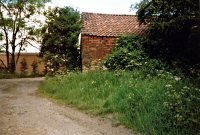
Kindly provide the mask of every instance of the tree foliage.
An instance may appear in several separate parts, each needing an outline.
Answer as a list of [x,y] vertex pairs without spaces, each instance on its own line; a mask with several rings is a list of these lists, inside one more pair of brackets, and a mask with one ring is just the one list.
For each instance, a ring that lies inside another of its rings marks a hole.
[[195,0],[144,0],[137,5],[138,9],[137,14],[139,19],[141,23],[148,25],[147,35],[145,45],[146,51],[153,57],[161,58],[173,65],[190,66],[188,67],[195,66],[199,66],[200,62],[200,32],[200,14],[199,1]]
[[81,22],[80,15],[78,11],[74,9],[69,7],[64,7],[66,8],[56,8],[47,12],[46,15],[47,21],[46,19],[46,24],[43,28],[41,33],[42,35],[42,41],[41,54],[45,57],[49,71],[55,72],[62,68],[63,69],[72,70],[76,68],[80,65],[80,56],[77,43],[78,43],[78,38],[81,28]]
[[[36,25],[34,25],[38,23],[37,17],[40,13],[40,7],[44,5],[44,3],[48,1],[49,0],[0,0],[0,40],[2,40],[2,42],[0,42],[0,46],[5,50],[7,58],[7,67],[10,71],[15,72],[16,68],[16,64],[18,61],[19,56],[21,51],[28,45],[30,45],[31,41],[35,39],[33,35],[33,31],[35,30]],[[16,59],[15,54],[17,52],[18,52],[18,56]]]

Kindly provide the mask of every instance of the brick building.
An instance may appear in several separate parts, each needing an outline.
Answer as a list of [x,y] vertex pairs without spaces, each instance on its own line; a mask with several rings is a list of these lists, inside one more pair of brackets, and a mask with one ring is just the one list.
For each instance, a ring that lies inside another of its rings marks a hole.
[[82,15],[83,22],[83,26],[81,34],[81,45],[82,65],[82,70],[87,70],[96,69],[103,59],[110,53],[111,53],[113,47],[114,47],[116,40],[116,38],[124,34],[140,34],[144,33],[145,26],[141,25],[140,26],[138,20],[137,22],[137,17],[133,15],[123,15],[105,14],[93,13],[89,13],[84,12]]

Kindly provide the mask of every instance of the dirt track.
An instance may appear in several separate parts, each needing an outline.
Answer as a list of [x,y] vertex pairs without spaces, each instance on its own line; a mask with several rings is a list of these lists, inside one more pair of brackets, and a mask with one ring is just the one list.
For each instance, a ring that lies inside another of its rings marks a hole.
[[36,78],[34,79],[20,79],[4,80],[0,80],[0,135],[132,135],[130,131],[121,126],[113,127],[112,121],[101,118],[95,118],[82,113],[75,109],[67,107],[62,106],[52,102],[47,99],[43,98],[37,94],[38,87],[42,82],[44,78]]

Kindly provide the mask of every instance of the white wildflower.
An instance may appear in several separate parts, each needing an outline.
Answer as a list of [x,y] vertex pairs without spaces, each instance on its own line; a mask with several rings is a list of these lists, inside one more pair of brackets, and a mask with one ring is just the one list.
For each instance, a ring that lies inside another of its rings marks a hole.
[[176,76],[174,77],[175,81],[177,81],[181,80],[181,78]]
[[168,88],[171,87],[173,86],[171,84],[168,84],[164,86]]
[[191,89],[189,87],[185,86],[182,88],[187,89]]

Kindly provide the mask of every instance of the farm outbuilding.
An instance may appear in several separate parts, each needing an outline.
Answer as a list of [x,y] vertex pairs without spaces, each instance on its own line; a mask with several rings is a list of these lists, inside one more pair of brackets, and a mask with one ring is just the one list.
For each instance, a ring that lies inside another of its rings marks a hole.
[[89,70],[93,70],[97,69],[99,65],[102,61],[112,50],[116,42],[116,38],[122,35],[127,34],[143,34],[146,26],[142,25],[139,25],[139,23],[137,19],[137,16],[133,15],[123,15],[109,14],[91,13],[83,12],[82,14],[83,26],[81,34],[81,45],[82,65],[82,70],[84,71]]

